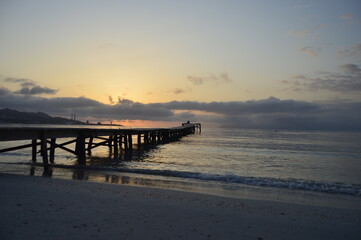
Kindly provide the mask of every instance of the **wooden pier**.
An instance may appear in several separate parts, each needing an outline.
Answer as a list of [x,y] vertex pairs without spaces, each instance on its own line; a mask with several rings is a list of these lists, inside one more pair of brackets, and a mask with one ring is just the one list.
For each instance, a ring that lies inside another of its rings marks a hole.
[[[54,164],[55,150],[58,148],[76,155],[80,164],[85,164],[86,156],[86,151],[90,154],[92,149],[101,146],[108,146],[116,158],[121,150],[128,151],[133,151],[133,139],[137,140],[136,145],[139,150],[142,146],[163,144],[179,140],[181,137],[201,131],[201,123],[186,123],[179,127],[169,128],[148,128],[126,129],[119,129],[83,128],[40,128],[28,127],[0,128],[0,141],[9,141],[30,140],[29,144],[8,148],[0,149],[0,153],[8,152],[26,148],[32,148],[32,161],[36,163],[38,153],[42,158],[43,166],[48,168],[49,162]],[[58,144],[56,140],[60,138],[73,138],[71,140]],[[70,149],[67,145],[75,143],[75,149]],[[98,138],[97,142],[93,141]]]

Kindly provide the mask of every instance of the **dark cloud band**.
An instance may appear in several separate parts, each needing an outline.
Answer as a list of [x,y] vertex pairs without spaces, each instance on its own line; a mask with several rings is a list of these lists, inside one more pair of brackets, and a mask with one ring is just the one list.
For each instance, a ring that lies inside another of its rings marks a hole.
[[145,104],[132,101],[128,99],[119,99],[116,104],[105,104],[85,97],[73,98],[45,98],[28,95],[17,95],[4,88],[0,88],[0,108],[12,108],[25,111],[42,111],[53,115],[68,116],[72,113],[76,113],[78,117],[84,120],[89,119],[110,120],[140,120],[163,121],[175,121],[182,122],[188,120],[216,124],[222,127],[257,128],[286,129],[343,130],[361,130],[361,102],[333,102],[321,103],[290,100],[281,100],[273,97],[261,100],[225,102],[217,102],[175,101],[163,103],[155,103]]

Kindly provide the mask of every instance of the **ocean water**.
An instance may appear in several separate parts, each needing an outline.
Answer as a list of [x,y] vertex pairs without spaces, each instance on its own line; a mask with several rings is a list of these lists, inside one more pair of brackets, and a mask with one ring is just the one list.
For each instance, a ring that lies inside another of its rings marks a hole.
[[[219,184],[224,188],[240,190],[240,186],[250,186],[277,189],[288,189],[296,191],[323,192],[356,196],[361,196],[361,132],[290,131],[211,128],[203,128],[202,132],[186,136],[179,141],[148,148],[134,146],[133,154],[121,154],[117,157],[106,147],[95,148],[87,158],[86,166],[79,166],[76,157],[62,150],[56,150],[55,162],[50,175],[58,176],[70,171],[72,178],[77,179],[97,180],[102,179],[107,182],[127,183],[134,181],[141,185],[163,185],[165,180],[175,182],[182,182],[182,187],[198,183],[205,185],[210,184]],[[31,149],[25,149],[0,154],[0,171],[32,175],[41,174],[41,166],[31,164]],[[21,144],[22,140],[15,142],[0,142],[0,149]],[[70,139],[59,139],[60,143]],[[23,141],[24,145],[30,141]],[[41,163],[41,157],[37,162]]]

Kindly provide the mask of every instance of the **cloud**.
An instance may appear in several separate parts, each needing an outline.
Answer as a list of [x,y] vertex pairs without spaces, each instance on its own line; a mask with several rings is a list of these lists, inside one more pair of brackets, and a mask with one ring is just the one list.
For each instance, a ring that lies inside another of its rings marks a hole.
[[294,79],[306,79],[306,76],[303,74],[297,74],[291,77]]
[[49,94],[55,94],[59,91],[58,90],[52,89],[45,87],[36,86],[32,87],[23,87],[20,89],[14,92],[14,93],[18,94],[27,95],[32,95]]
[[309,33],[310,35],[310,31],[306,30],[302,31],[296,30],[291,30],[293,31],[288,31],[287,35],[301,37],[299,38],[303,38],[306,37]]
[[336,52],[338,56],[343,56],[341,57],[350,56],[361,56],[361,43],[353,47],[339,51]]
[[326,90],[328,91],[345,93],[356,92],[361,92],[361,70],[359,66],[355,64],[345,64],[338,67],[344,71],[343,73],[322,72],[318,74],[318,77],[308,77],[304,75],[298,75],[298,77],[294,77],[289,80],[282,81],[282,83],[289,86],[285,91],[322,91]]
[[36,85],[35,81],[34,81],[30,79],[20,78],[16,78],[8,77],[4,79],[5,82],[9,82],[16,83],[20,84],[21,87],[32,87],[36,86]]
[[348,14],[341,15],[340,18],[341,19],[346,19],[344,20],[348,19],[352,19],[354,15],[352,13],[348,13]]
[[359,66],[355,64],[343,64],[345,65],[340,65],[340,68],[344,70],[346,72],[353,73],[357,73],[361,72],[361,70]]
[[108,100],[110,104],[114,104],[115,103],[112,97],[112,96],[109,95],[108,98]]
[[16,91],[13,92],[17,94],[28,95],[32,95],[51,94],[49,95],[55,94],[59,91],[57,90],[46,87],[43,87],[39,86],[36,82],[30,79],[22,78],[18,78],[8,77],[4,79],[4,82],[8,82],[13,83],[20,84],[20,89]]
[[218,85],[223,84],[231,83],[232,81],[229,77],[227,73],[221,73],[217,75],[213,74],[209,74],[205,76],[200,76],[190,75],[187,77],[189,81],[196,85],[201,85],[205,83],[214,83]]
[[300,53],[304,53],[310,56],[318,56],[318,52],[322,49],[320,48],[316,48],[309,46],[305,46],[298,48],[297,52]]
[[205,80],[201,77],[193,76],[188,76],[189,82],[190,80],[193,84],[198,85],[202,85],[204,81]]
[[4,96],[9,94],[12,92],[10,90],[6,88],[1,86],[0,89],[0,96]]
[[311,112],[318,111],[318,107],[305,101],[286,100],[282,100],[272,97],[262,100],[253,100],[242,102],[237,101],[227,102],[212,102],[208,103],[198,102],[188,102],[190,101],[181,102],[175,101],[163,104],[163,106],[169,109],[178,110],[190,110],[201,111],[223,115],[228,116],[233,116],[243,114],[250,114],[271,113],[275,114],[280,113],[291,113],[297,111],[307,112]]
[[228,127],[256,128],[275,129],[292,129],[315,130],[361,130],[361,127],[358,122],[361,121],[361,102],[348,102],[342,103],[334,102],[332,103],[310,103],[316,106],[319,110],[318,112],[306,113],[300,111],[296,111],[293,113],[286,113],[288,112],[273,114],[274,113],[246,114],[242,114],[234,116],[228,116],[224,118],[223,126]]
[[[17,95],[0,88],[0,108],[11,108],[26,111],[41,111],[52,115],[61,116],[69,116],[70,113],[76,113],[79,119],[97,119],[100,121],[112,119],[113,120],[136,120],[167,121],[171,122],[176,121],[180,123],[189,120],[195,122],[201,122],[207,124],[216,124],[223,127],[260,128],[283,129],[308,129],[331,130],[361,130],[361,102],[333,102],[323,103],[289,100],[283,100],[272,97],[260,100],[224,102],[175,101],[163,103],[152,103],[146,104],[133,101],[129,99],[119,98],[117,103],[113,105],[101,103],[95,100],[83,97],[75,98],[45,98],[34,96],[29,96]],[[6,95],[1,94],[2,90]]]
[[186,92],[186,90],[184,89],[178,88],[176,88],[172,90],[173,93],[177,95],[177,94],[181,94]]

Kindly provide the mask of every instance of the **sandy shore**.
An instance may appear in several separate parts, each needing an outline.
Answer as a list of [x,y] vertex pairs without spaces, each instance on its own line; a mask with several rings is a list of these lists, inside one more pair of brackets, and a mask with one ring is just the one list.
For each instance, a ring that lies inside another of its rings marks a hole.
[[218,197],[209,195],[159,189],[77,181],[0,174],[0,239],[157,239],[361,239],[361,209],[353,209],[310,206],[276,202]]

